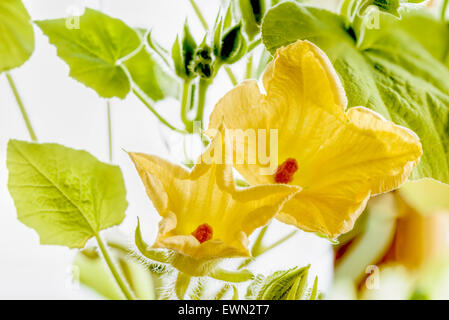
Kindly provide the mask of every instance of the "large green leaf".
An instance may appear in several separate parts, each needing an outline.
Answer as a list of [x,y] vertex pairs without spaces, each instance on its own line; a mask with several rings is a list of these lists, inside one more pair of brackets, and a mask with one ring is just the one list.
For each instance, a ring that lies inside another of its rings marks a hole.
[[131,80],[149,97],[155,101],[171,96],[177,97],[179,89],[179,84],[174,77],[164,70],[153,56],[146,52],[141,35],[123,22],[92,9],[86,8],[85,13],[80,17],[79,28],[67,28],[65,18],[60,19],[36,21],[36,23],[49,38],[50,43],[56,46],[58,55],[70,66],[70,76],[95,90],[99,95],[106,98],[114,97],[125,98],[131,88]]
[[38,144],[15,140],[9,140],[7,152],[7,164],[9,172],[8,188],[16,206],[19,221],[36,230],[39,235],[42,244],[53,244],[67,246],[71,248],[82,248],[88,239],[97,235],[99,231],[121,223],[127,206],[126,193],[123,178],[119,167],[100,162],[88,152],[76,150],[55,144]]
[[357,46],[357,36],[352,29],[347,30],[342,17],[323,9],[309,7],[286,2],[270,10],[265,17],[262,30],[264,45],[272,53],[281,46],[287,45],[299,39],[308,40],[316,44],[328,55],[339,75],[346,90],[350,107],[365,106],[378,112],[386,118],[411,129],[420,137],[424,151],[421,161],[412,174],[413,178],[430,177],[449,184],[449,71],[445,66],[449,66],[447,59],[448,31],[446,26],[438,22],[434,18],[422,11],[416,11],[406,14],[399,20],[387,14],[380,14],[380,29],[371,29],[366,31],[363,41]]
[[166,70],[160,66],[161,64],[156,57],[154,53],[149,53],[143,46],[138,53],[124,62],[125,66],[128,70],[134,83],[150,98],[155,101],[161,100],[167,97],[178,97],[180,86],[178,81]]
[[34,49],[34,34],[32,25],[30,22],[30,17],[24,6],[20,0],[0,0],[0,73],[22,65],[31,55]]
[[37,21],[36,23],[49,38],[50,42],[57,47],[57,54],[70,66],[70,76],[97,91],[99,95],[106,98],[113,97],[124,98],[130,90],[130,82],[124,70],[117,62],[137,49],[141,42],[139,37],[135,31],[120,20],[113,18],[93,9],[86,8],[84,14],[80,17],[79,28],[67,28],[65,18],[50,20]]

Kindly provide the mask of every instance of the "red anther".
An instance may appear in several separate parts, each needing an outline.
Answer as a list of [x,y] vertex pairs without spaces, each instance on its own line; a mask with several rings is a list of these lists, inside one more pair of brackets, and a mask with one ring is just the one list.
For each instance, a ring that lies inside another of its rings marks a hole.
[[298,170],[298,166],[297,161],[293,158],[288,158],[280,165],[279,165],[274,178],[276,183],[284,183],[282,184],[290,183],[293,179],[294,173]]
[[211,226],[209,224],[205,223],[200,225],[197,228],[192,234],[200,243],[202,243],[211,239],[212,239],[213,235],[213,230]]

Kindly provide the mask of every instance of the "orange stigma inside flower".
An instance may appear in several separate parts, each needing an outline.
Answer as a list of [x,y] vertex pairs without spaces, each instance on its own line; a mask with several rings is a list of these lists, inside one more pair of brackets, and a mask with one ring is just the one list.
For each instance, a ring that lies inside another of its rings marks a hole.
[[211,226],[209,224],[205,223],[200,225],[197,228],[192,234],[200,243],[202,243],[211,239],[212,239],[213,234],[213,230]]
[[290,183],[293,179],[294,173],[298,170],[298,166],[297,161],[293,158],[288,158],[280,165],[279,165],[274,178],[276,183],[284,183],[282,184]]

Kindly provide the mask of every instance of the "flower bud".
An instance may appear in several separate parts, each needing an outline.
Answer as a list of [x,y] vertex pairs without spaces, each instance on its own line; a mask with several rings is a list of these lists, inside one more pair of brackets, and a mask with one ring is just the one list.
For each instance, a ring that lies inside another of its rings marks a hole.
[[190,32],[187,22],[184,27],[183,34],[181,40],[178,35],[172,49],[172,58],[174,63],[175,69],[176,74],[181,78],[188,79],[194,77],[194,73],[191,71],[190,66],[192,63],[197,46]]
[[260,31],[260,25],[265,12],[266,7],[265,0],[235,0],[237,3],[238,11],[241,17],[243,24],[244,30],[248,38],[248,39],[252,40]]
[[205,79],[213,77],[213,70],[212,63],[213,65],[212,53],[212,49],[206,43],[205,38],[202,43],[195,51],[193,55],[193,58],[190,64],[190,71],[196,75],[200,76],[200,77]]
[[224,33],[219,42],[219,43],[214,46],[214,50],[216,55],[219,60],[225,62],[223,63],[231,64],[241,59],[246,52],[247,46],[246,41],[242,33],[242,28],[240,24],[238,24],[230,28]]

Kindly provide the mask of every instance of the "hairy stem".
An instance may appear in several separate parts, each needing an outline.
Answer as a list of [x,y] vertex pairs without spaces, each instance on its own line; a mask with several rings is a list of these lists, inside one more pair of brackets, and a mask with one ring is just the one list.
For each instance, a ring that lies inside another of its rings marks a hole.
[[252,72],[253,60],[253,56],[254,55],[250,54],[247,59],[246,70],[245,75],[245,79],[249,79],[252,78]]
[[6,77],[15,97],[18,106],[20,110],[22,116],[27,128],[29,134],[32,141],[36,142],[37,141],[37,137],[33,128],[31,124],[31,122],[27,113],[23,102],[18,91],[14,81],[10,73],[6,71]]
[[258,257],[280,245],[294,236],[297,232],[297,230],[295,230],[291,232],[277,241],[270,245],[266,246],[263,245],[262,242],[268,228],[267,224],[260,232],[257,237],[251,250],[252,258],[247,259],[242,262],[238,267],[238,269],[240,269],[248,265],[252,262]]
[[199,121],[203,122],[203,118],[205,105],[206,101],[206,96],[207,90],[210,84],[211,83],[209,79],[200,79],[198,89],[198,103],[196,113],[195,121]]
[[164,118],[157,112],[148,100],[141,91],[133,87],[133,93],[138,97],[140,101],[144,103],[151,112],[157,117],[159,121],[172,130],[183,134],[188,133],[184,130],[179,129],[172,125]]
[[108,250],[100,236],[98,234],[95,236],[101,252],[104,259],[109,269],[117,284],[126,298],[126,299],[130,300],[134,300],[134,296],[131,291],[127,284],[120,274],[114,262],[113,262]]
[[191,81],[189,80],[184,80],[183,85],[182,93],[181,108],[181,118],[184,124],[185,128],[187,132],[191,133],[193,129],[193,125],[191,120],[187,118],[187,113],[190,108],[190,104],[191,100],[190,93],[191,85],[190,87]]
[[260,44],[262,43],[262,38],[259,38],[253,41],[248,44],[247,52],[251,52],[254,49]]

